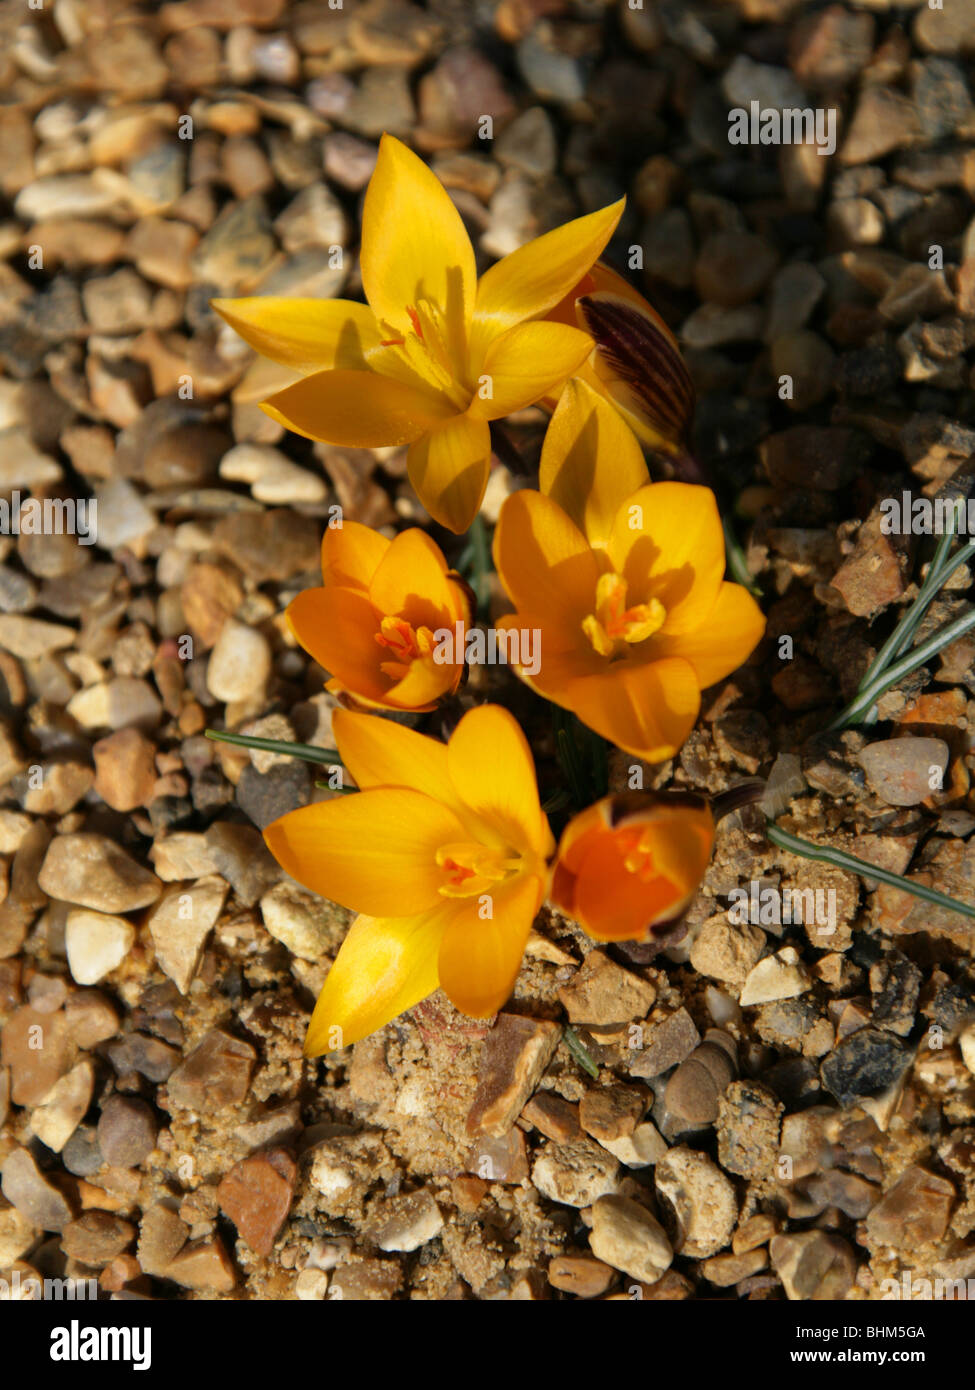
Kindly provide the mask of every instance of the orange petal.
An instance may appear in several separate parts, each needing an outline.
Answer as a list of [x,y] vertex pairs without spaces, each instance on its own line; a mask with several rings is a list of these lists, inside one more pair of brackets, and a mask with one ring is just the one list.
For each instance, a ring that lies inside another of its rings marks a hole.
[[383,650],[375,640],[379,619],[367,595],[358,590],[331,587],[305,590],[298,594],[286,610],[287,620],[301,646],[332,676],[351,692],[374,701],[384,701],[390,683],[379,668],[384,659]]
[[325,586],[335,585],[367,590],[372,577],[391,544],[389,540],[373,529],[356,522],[343,520],[340,526],[327,526],[322,540],[321,559]]
[[540,490],[561,506],[592,545],[606,547],[615,519],[623,502],[649,481],[647,468],[638,441],[613,407],[585,383],[575,378],[565,385],[543,441],[539,478]]
[[348,1046],[373,1033],[438,989],[438,956],[444,931],[456,908],[446,900],[427,914],[405,918],[380,918],[360,916],[354,920],[327,977],[313,1013],[304,1045],[305,1056],[313,1057]]
[[451,596],[446,579],[447,565],[441,550],[427,534],[418,528],[411,528],[395,536],[374,575],[369,588],[369,595],[376,609],[382,614],[403,617],[415,627],[425,626],[435,629],[448,623],[452,607]]
[[626,869],[623,849],[617,837],[608,832],[592,842],[580,869],[575,886],[575,910],[579,920],[589,934],[601,940],[642,939],[654,923],[676,914],[683,895],[666,879],[658,875],[646,882]]
[[238,299],[215,299],[210,304],[242,338],[266,358],[303,373],[316,372],[331,368],[364,369],[369,351],[378,349],[381,336],[374,314],[367,305],[345,300],[288,298],[269,296],[257,296]]
[[693,667],[683,659],[672,657],[639,666],[628,661],[616,663],[601,674],[582,677],[569,683],[566,703],[584,723],[626,751],[649,762],[663,761],[676,753],[692,729],[700,707],[700,693]]
[[614,566],[627,579],[630,603],[646,602],[650,598],[657,598],[668,612],[662,631],[667,636],[691,631],[710,614],[718,595],[725,569],[724,535],[715,497],[710,488],[676,482],[663,482],[642,487],[621,506],[612,529],[608,551]]
[[[479,374],[479,383],[470,407],[471,414],[486,419],[497,419],[534,403],[554,390],[585,362],[593,346],[592,340],[586,334],[562,325],[545,322],[518,324],[494,340],[487,349]],[[490,395],[482,400],[480,392],[490,386]]]
[[288,813],[266,828],[263,835],[273,855],[289,875],[316,893],[353,910],[377,916],[410,916],[430,910],[443,900],[438,890],[444,877],[434,858],[441,845],[455,842],[464,830],[456,816],[440,803],[413,789],[384,787],[338,797]]
[[361,447],[381,447],[412,442],[439,423],[449,418],[455,409],[447,399],[426,389],[368,371],[334,370],[314,373],[279,392],[261,405],[266,413],[300,435],[338,445]]
[[534,763],[528,743],[518,723],[508,711],[496,705],[482,705],[465,714],[451,737],[447,752],[449,774],[460,799],[478,818],[491,828],[501,843],[517,851],[530,850],[545,857],[554,847],[548,824],[540,808]]
[[526,489],[513,493],[503,504],[493,543],[495,566],[506,590],[518,609],[531,609],[550,615],[549,621],[575,633],[586,613],[591,611],[600,570],[596,558],[582,533],[557,503],[537,492]]
[[463,899],[467,911],[450,920],[440,946],[438,971],[441,986],[458,1009],[470,1017],[487,1017],[499,1010],[510,995],[516,979],[532,923],[544,897],[544,885],[539,877],[523,875],[493,895],[492,917],[484,921],[478,916],[478,898]]
[[469,528],[478,512],[488,480],[491,450],[488,422],[466,415],[456,415],[416,440],[408,452],[408,468],[410,480],[422,504],[433,519],[457,535]]
[[344,763],[361,789],[389,786],[411,787],[459,811],[460,803],[449,775],[446,744],[407,728],[391,720],[338,709],[333,716],[333,728],[336,745]]
[[684,659],[692,664],[702,691],[722,679],[742,665],[752,653],[764,634],[766,622],[764,615],[756,602],[743,586],[729,582],[723,582],[712,610],[702,622],[691,630],[671,637],[665,628],[655,642],[655,652]]
[[434,709],[438,702],[457,689],[463,674],[463,664],[438,664],[431,658],[415,658],[410,662],[407,674],[389,688],[383,702],[386,708],[420,712]]
[[365,196],[360,260],[363,289],[376,316],[405,333],[413,328],[408,311],[421,298],[429,299],[443,311],[455,336],[454,351],[462,352],[466,326],[472,316],[476,286],[476,269],[473,248],[459,213],[442,185],[425,163],[403,143],[386,133],[380,141],[379,156]]

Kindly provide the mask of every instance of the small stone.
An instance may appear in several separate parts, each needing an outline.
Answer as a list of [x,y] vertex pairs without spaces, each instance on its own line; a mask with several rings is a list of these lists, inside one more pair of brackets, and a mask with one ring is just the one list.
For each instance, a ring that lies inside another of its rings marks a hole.
[[263,921],[269,933],[287,947],[291,953],[305,960],[316,962],[336,951],[337,933],[345,926],[345,913],[289,880],[282,880],[261,898],[260,905]]
[[403,1276],[399,1263],[393,1261],[363,1260],[357,1263],[342,1266],[333,1273],[330,1290],[330,1298],[357,1301],[390,1301],[402,1288]]
[[947,769],[950,755],[948,745],[939,738],[907,737],[872,743],[863,748],[856,759],[864,769],[871,789],[890,806],[916,806],[942,787],[943,776]]
[[78,634],[74,628],[14,613],[1,613],[0,618],[0,647],[22,660],[33,661],[70,646],[77,640]]
[[4,1157],[0,1187],[5,1198],[26,1220],[42,1230],[59,1232],[72,1220],[73,1212],[61,1191],[48,1181],[40,1171],[33,1157],[27,1149],[16,1147]]
[[513,1125],[528,1098],[536,1088],[559,1043],[562,1029],[555,1023],[501,1012],[486,1038],[478,1075],[478,1083],[467,1121],[468,1133],[479,1131],[500,1137]]
[[65,947],[72,978],[80,985],[93,985],[117,968],[127,956],[135,940],[135,930],[131,923],[121,917],[79,908],[68,913],[65,924]]
[[206,842],[219,874],[230,883],[241,906],[250,907],[282,876],[282,871],[267,848],[259,832],[251,826],[219,821],[206,832]]
[[668,1145],[652,1122],[646,1121],[634,1127],[632,1134],[615,1139],[602,1139],[598,1141],[627,1168],[637,1169],[652,1166],[658,1162],[668,1150]]
[[145,1210],[140,1223],[137,1257],[141,1268],[147,1274],[164,1277],[172,1261],[185,1245],[189,1235],[189,1228],[169,1206],[157,1202]]
[[156,1083],[161,1083],[168,1079],[181,1057],[179,1050],[156,1038],[134,1031],[112,1042],[106,1049],[106,1054],[117,1074],[121,1076],[137,1073]]
[[719,1287],[727,1287],[734,1285],[766,1268],[768,1263],[768,1253],[763,1249],[755,1249],[742,1254],[728,1254],[715,1256],[703,1262],[701,1266],[701,1273],[709,1282]]
[[157,903],[147,922],[155,948],[157,964],[176,985],[181,994],[186,994],[198,967],[206,939],[220,917],[228,890],[226,882],[218,874],[200,880],[191,887],[185,886],[168,891]]
[[15,1207],[11,1206],[0,1210],[0,1268],[5,1270],[30,1250],[37,1242],[40,1233],[35,1225],[18,1211]]
[[66,761],[43,765],[40,785],[35,788],[28,787],[23,800],[24,810],[36,815],[65,815],[86,795],[94,780],[94,774],[86,764]]
[[852,1249],[845,1240],[822,1231],[807,1231],[795,1234],[774,1236],[769,1246],[769,1255],[772,1266],[782,1282],[789,1300],[805,1301],[840,1300],[845,1298],[853,1286],[856,1273],[856,1262]]
[[309,765],[304,761],[292,758],[262,774],[252,765],[245,766],[236,787],[236,800],[241,809],[260,830],[281,817],[308,804],[312,787],[312,774]]
[[123,1168],[136,1167],[154,1150],[156,1138],[157,1123],[151,1107],[137,1097],[112,1095],[103,1103],[97,1129],[98,1145],[107,1163]]
[[170,1077],[167,1088],[170,1101],[179,1108],[211,1113],[224,1107],[242,1102],[246,1097],[256,1056],[253,1047],[218,1029],[210,1031]]
[[595,1298],[606,1292],[613,1282],[615,1275],[614,1268],[600,1260],[584,1256],[558,1256],[551,1260],[547,1274],[549,1283],[555,1288],[582,1298]]
[[782,1114],[785,1108],[771,1090],[759,1082],[744,1080],[731,1083],[720,1100],[717,1124],[719,1162],[726,1171],[751,1179],[770,1176],[777,1158]]
[[242,1238],[261,1257],[269,1255],[289,1212],[297,1175],[297,1166],[288,1152],[281,1148],[274,1148],[243,1160],[226,1174],[217,1188],[217,1197],[221,1208],[235,1225]]
[[670,1268],[674,1252],[663,1229],[644,1207],[629,1198],[616,1195],[607,1195],[599,1198],[593,1205],[590,1244],[594,1256],[605,1263],[640,1281],[653,1284]]
[[750,971],[742,987],[738,1002],[743,1006],[751,1006],[798,996],[810,989],[812,982],[795,949],[791,947],[786,947],[775,954],[764,958]]
[[251,288],[270,262],[275,252],[275,242],[262,198],[255,196],[228,206],[199,243],[192,259],[192,270],[199,281],[215,285],[222,292],[229,293]]
[[202,1292],[229,1293],[236,1287],[236,1277],[232,1263],[218,1235],[187,1244],[166,1266],[165,1277],[172,1279],[183,1287]]
[[495,158],[503,165],[515,168],[531,177],[542,178],[553,173],[557,165],[558,150],[555,132],[550,118],[544,107],[536,106],[528,109],[508,125],[497,139],[494,149]]
[[869,980],[873,1001],[872,1024],[906,1038],[912,1030],[924,976],[919,967],[900,953],[893,953],[870,967]]
[[97,741],[92,750],[96,770],[94,784],[96,791],[109,806],[118,811],[127,812],[148,803],[152,798],[156,780],[155,745],[136,728],[125,728]]
[[709,978],[740,986],[757,963],[765,947],[765,934],[759,927],[746,923],[733,925],[724,913],[713,916],[704,922],[695,937],[690,949],[690,961],[695,970]]
[[834,3],[822,11],[802,17],[793,27],[789,36],[790,63],[797,78],[806,86],[831,89],[847,86],[866,69],[873,52],[875,21],[871,15],[850,12],[840,5]]
[[946,1233],[951,1210],[957,1195],[951,1181],[914,1164],[905,1171],[866,1217],[866,1228],[872,1243],[915,1252],[919,1247],[940,1241]]
[[522,1110],[520,1118],[530,1124],[545,1137],[559,1143],[582,1138],[578,1107],[552,1092],[543,1090],[535,1093]]
[[30,1121],[34,1134],[52,1151],[61,1153],[90,1106],[94,1084],[93,1064],[86,1058],[59,1080],[45,1098],[42,1104],[32,1110]]
[[79,1047],[88,1049],[115,1035],[119,1024],[118,1016],[110,1002],[99,991],[92,989],[81,989],[69,996],[65,1006],[65,1017],[68,1034]]
[[162,885],[154,875],[135,862],[121,847],[106,837],[91,833],[74,833],[56,837],[48,849],[38,879],[39,887],[52,898],[109,913],[128,912],[154,903],[162,891]]
[[41,1104],[67,1068],[69,1052],[66,1036],[65,1014],[43,1014],[26,1005],[9,1014],[0,1032],[0,1062],[10,1069],[10,1098],[16,1106],[31,1106]]
[[558,49],[548,25],[542,23],[517,44],[515,55],[519,70],[524,80],[535,94],[545,100],[568,104],[582,100],[586,91],[587,69],[582,60]]
[[135,1227],[131,1223],[112,1213],[96,1210],[84,1213],[65,1227],[62,1233],[61,1248],[68,1257],[88,1266],[100,1268],[108,1264],[131,1244],[136,1234]]
[[262,1148],[271,1144],[288,1145],[300,1135],[302,1128],[300,1101],[291,1101],[236,1127],[235,1134],[251,1149]]
[[682,1006],[652,1028],[645,1047],[628,1066],[631,1075],[648,1079],[659,1075],[682,1062],[691,1054],[701,1041],[699,1033],[686,1009]]
[[950,54],[961,52],[975,53],[975,3],[971,0],[953,0],[950,4],[937,8],[922,6],[917,11],[913,27],[913,35],[919,47],[935,53]]
[[313,503],[322,501],[328,493],[323,479],[294,464],[278,450],[268,445],[245,443],[236,446],[225,455],[220,464],[220,476],[229,480],[245,482],[250,485],[252,494],[256,500],[270,504]]
[[734,231],[721,231],[707,238],[701,246],[695,266],[695,282],[701,299],[729,307],[736,307],[748,303],[759,295],[775,271],[778,258],[773,248],[763,239],[750,233]]
[[722,90],[730,106],[749,110],[751,101],[757,100],[761,108],[772,108],[779,110],[803,107],[807,104],[803,90],[788,70],[768,64],[757,63],[743,54],[738,54],[726,70],[721,81]]
[[161,700],[146,680],[128,677],[119,677],[108,681],[98,682],[79,691],[68,703],[66,712],[85,729],[117,729],[135,726],[150,729],[159,724],[163,711]]
[[658,1196],[671,1212],[675,1230],[673,1242],[675,1252],[685,1257],[704,1259],[716,1254],[729,1243],[738,1213],[734,1189],[730,1181],[707,1156],[685,1147],[678,1147],[670,1150],[655,1167],[655,1183]]
[[601,1143],[630,1137],[643,1117],[650,1099],[649,1093],[622,1084],[588,1090],[582,1097],[579,1108],[579,1118],[582,1129]]
[[840,594],[849,612],[859,617],[871,617],[884,606],[901,597],[905,590],[906,553],[899,537],[884,534],[880,513],[874,510],[861,527],[853,554],[847,558],[833,577],[831,583]]
[[493,1182],[519,1184],[527,1180],[529,1173],[526,1143],[524,1133],[515,1125],[502,1137],[482,1134],[478,1137],[467,1159],[467,1166],[470,1171]]
[[839,153],[840,162],[849,165],[867,164],[882,158],[893,150],[916,144],[922,135],[917,112],[912,102],[893,88],[877,85],[866,85],[862,90],[856,110]]
[[56,461],[37,447],[26,427],[13,427],[0,431],[0,492],[11,492],[15,489],[34,489],[59,481],[62,475],[62,469]]
[[324,1271],[316,1268],[308,1267],[300,1272],[295,1281],[294,1292],[295,1298],[300,1301],[320,1301],[326,1298],[330,1276]]
[[823,1060],[820,1070],[823,1083],[844,1108],[884,1090],[900,1079],[910,1062],[910,1054],[892,1033],[866,1027],[859,1029],[841,1041]]
[[348,244],[349,234],[348,220],[342,205],[324,182],[318,182],[301,189],[275,220],[275,229],[286,251],[295,252],[311,247],[343,247]]
[[207,668],[207,687],[213,698],[224,701],[244,701],[262,691],[271,672],[271,652],[266,638],[259,631],[233,619],[228,619],[224,624],[211,654]]
[[703,1043],[674,1071],[667,1084],[664,1094],[665,1109],[674,1124],[686,1128],[700,1128],[711,1124],[717,1118],[720,1098],[737,1073],[736,1050],[733,1040],[723,1030],[709,1029]]
[[422,1189],[417,1192],[395,1196],[387,1199],[372,1209],[367,1230],[368,1238],[384,1251],[411,1252],[426,1244],[440,1234],[444,1226],[443,1218],[437,1203],[428,1191]]
[[654,985],[613,963],[602,951],[592,950],[568,984],[558,990],[559,998],[573,1024],[620,1028],[632,1020],[645,1017],[657,997]]
[[543,1195],[560,1204],[580,1208],[591,1206],[599,1197],[616,1192],[619,1185],[619,1169],[616,1159],[599,1145],[587,1138],[564,1144],[546,1143],[539,1151],[534,1162],[531,1175],[533,1184]]
[[157,876],[165,882],[199,879],[216,872],[217,864],[209,848],[204,834],[192,832],[178,832],[156,839],[149,853]]

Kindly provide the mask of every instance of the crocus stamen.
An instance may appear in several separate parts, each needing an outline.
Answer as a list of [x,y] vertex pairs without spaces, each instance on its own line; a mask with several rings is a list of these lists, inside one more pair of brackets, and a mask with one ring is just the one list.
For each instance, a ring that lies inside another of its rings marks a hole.
[[445,897],[464,897],[478,895],[488,891],[517,870],[520,865],[520,856],[512,856],[505,851],[475,843],[444,844],[436,853],[436,863],[445,873],[445,882],[440,885],[439,892]]
[[609,572],[600,576],[596,589],[595,612],[587,616],[582,623],[583,630],[598,655],[612,658],[622,656],[626,650],[626,644],[633,645],[643,642],[661,628],[666,619],[666,610],[659,600],[652,598],[645,603],[626,608],[627,582],[619,573]]
[[648,882],[657,875],[651,847],[651,838],[649,832],[645,830],[641,832],[637,831],[619,832],[624,852],[624,864],[627,871],[634,874],[643,882]]
[[429,628],[422,626],[416,629],[405,619],[385,615],[381,620],[380,631],[374,635],[378,645],[390,649],[396,660],[380,663],[380,671],[395,681],[404,678],[412,661],[430,656],[435,645],[433,633]]

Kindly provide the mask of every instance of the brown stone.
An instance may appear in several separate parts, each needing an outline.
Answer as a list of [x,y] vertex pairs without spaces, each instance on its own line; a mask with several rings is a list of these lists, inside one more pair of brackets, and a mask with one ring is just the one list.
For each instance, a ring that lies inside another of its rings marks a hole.
[[481,1135],[472,1149],[467,1161],[468,1170],[491,1182],[510,1183],[521,1183],[528,1178],[528,1162],[525,1136],[519,1128],[511,1127],[503,1136]]
[[145,1211],[140,1224],[137,1254],[141,1269],[149,1275],[165,1276],[171,1262],[185,1245],[189,1235],[189,1227],[176,1213],[166,1206],[156,1202]]
[[639,1052],[629,1066],[630,1075],[645,1078],[655,1077],[684,1061],[700,1043],[700,1035],[690,1015],[685,1008],[681,1007],[651,1029],[643,1050]]
[[61,1248],[67,1256],[89,1266],[100,1267],[110,1263],[114,1258],[122,1253],[135,1237],[135,1226],[113,1213],[95,1210],[84,1213],[65,1227],[62,1233]]
[[500,1137],[513,1125],[526,1101],[538,1084],[559,1043],[561,1028],[555,1023],[502,1012],[485,1040],[475,1096],[467,1120],[468,1133],[479,1131]]
[[578,1107],[553,1092],[540,1089],[528,1102],[522,1111],[520,1118],[530,1124],[547,1138],[561,1144],[582,1137]]
[[71,1221],[73,1214],[65,1195],[44,1176],[30,1152],[24,1148],[14,1148],[3,1160],[0,1188],[7,1201],[35,1226],[43,1230],[60,1231]]
[[856,1273],[856,1260],[850,1245],[841,1238],[818,1230],[774,1237],[769,1246],[770,1262],[780,1278],[790,1300],[834,1301],[844,1299],[852,1288]]
[[167,1088],[170,1102],[182,1109],[192,1109],[207,1113],[241,1102],[246,1098],[256,1055],[252,1046],[218,1029],[210,1031],[169,1078]]
[[644,1018],[656,999],[656,989],[652,984],[617,965],[599,950],[590,952],[569,984],[559,990],[559,996],[572,1024],[617,1025],[621,1027],[632,1020]]
[[109,806],[118,811],[126,812],[148,803],[152,798],[157,775],[154,744],[136,728],[127,728],[115,732],[96,742],[92,750],[96,768],[94,784],[95,790]]
[[219,1236],[215,1236],[187,1244],[167,1267],[167,1277],[172,1279],[183,1287],[198,1291],[229,1292],[236,1287],[236,1276],[233,1265]]
[[235,1225],[244,1241],[259,1255],[266,1256],[270,1254],[277,1236],[287,1218],[294,1192],[297,1170],[294,1160],[285,1149],[275,1148],[252,1156],[235,1165],[219,1184],[217,1194],[220,1207]]
[[579,1108],[579,1118],[582,1129],[601,1142],[610,1142],[631,1136],[642,1118],[652,1097],[648,1092],[624,1085],[612,1085],[606,1087],[590,1089],[582,1097]]
[[11,1081],[10,1095],[14,1105],[29,1106],[40,1104],[67,1068],[69,1053],[64,1013],[44,1014],[24,1005],[12,1014],[0,1032],[0,1061],[10,1069]]
[[595,1298],[606,1292],[616,1277],[616,1271],[610,1266],[595,1258],[583,1256],[558,1256],[551,1261],[548,1268],[548,1280],[553,1287],[581,1298]]
[[940,1240],[945,1233],[956,1192],[949,1180],[915,1165],[908,1168],[866,1217],[867,1231],[873,1243],[909,1250]]

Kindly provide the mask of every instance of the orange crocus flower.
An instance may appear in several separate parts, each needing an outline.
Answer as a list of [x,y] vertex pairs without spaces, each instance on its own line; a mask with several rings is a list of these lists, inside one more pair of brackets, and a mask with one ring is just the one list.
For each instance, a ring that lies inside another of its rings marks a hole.
[[607,797],[571,819],[559,843],[551,892],[552,901],[599,941],[640,939],[680,918],[692,902],[708,865],[714,841],[714,821],[707,799],[693,794],[632,792]]
[[494,539],[495,566],[518,612],[501,620],[500,627],[536,628],[542,661],[535,674],[515,669],[539,694],[576,714],[587,725],[628,752],[652,762],[671,758],[688,736],[699,713],[701,691],[734,671],[752,652],[764,631],[764,617],[744,587],[725,581],[724,536],[715,498],[709,488],[676,482],[649,483],[646,465],[634,435],[606,399],[577,379],[567,384],[546,434],[540,464],[540,492],[522,489],[505,500]]
[[515,718],[498,706],[484,705],[463,715],[447,745],[383,718],[339,710],[333,717],[333,732],[342,761],[360,787],[358,794],[338,797],[288,813],[265,829],[265,841],[286,872],[310,889],[362,914],[354,921],[327,978],[310,1025],[304,1051],[311,1057],[347,1045],[373,1032],[441,987],[462,1013],[487,1018],[502,1006],[513,987],[532,922],[547,892],[554,841],[539,802],[532,754]]
[[384,134],[364,202],[360,262],[366,304],[343,300],[256,297],[214,301],[215,310],[257,351],[300,374],[300,379],[263,403],[266,412],[297,433],[338,445],[372,447],[408,444],[409,479],[433,519],[456,533],[467,530],[479,509],[488,478],[491,453],[489,423],[548,396],[584,362],[594,343],[577,325],[544,321],[544,316],[569,292],[604,250],[622,213],[623,200],[552,230],[506,256],[478,279],[473,247],[457,209],[429,167],[399,140]]
[[456,690],[464,674],[463,643],[453,643],[461,659],[442,662],[435,633],[446,630],[455,636],[457,622],[466,627],[472,617],[467,587],[448,567],[440,548],[422,531],[413,527],[390,540],[360,523],[345,522],[339,527],[326,529],[322,545],[323,587],[303,591],[289,605],[285,615],[298,642],[332,677],[326,688],[335,694],[346,692],[368,704],[392,710],[431,710],[442,697]]

